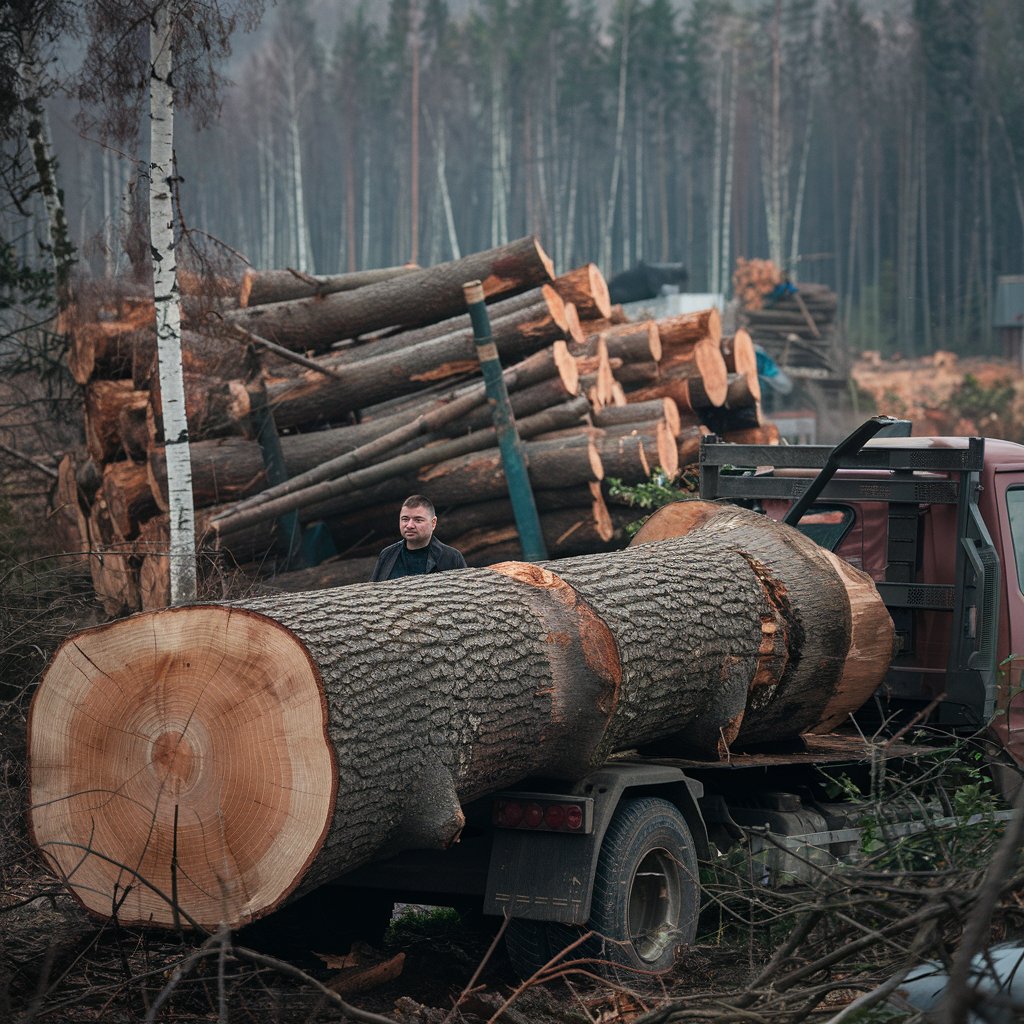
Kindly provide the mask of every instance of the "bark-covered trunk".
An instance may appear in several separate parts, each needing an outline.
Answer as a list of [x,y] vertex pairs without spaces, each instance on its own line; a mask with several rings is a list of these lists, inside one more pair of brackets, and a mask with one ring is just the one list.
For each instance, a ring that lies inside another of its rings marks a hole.
[[[479,372],[479,361],[471,329],[457,334],[446,335],[408,348],[376,356],[369,349],[368,358],[342,366],[340,379],[330,378],[309,369],[294,377],[274,379],[268,383],[268,393],[279,429],[339,419],[343,414],[372,405],[386,399],[417,392],[432,384],[465,374]],[[514,363],[563,338],[565,331],[548,315],[533,316],[541,309],[535,308],[503,319],[492,325],[492,338],[504,363]]]
[[487,296],[516,292],[549,281],[553,276],[551,262],[535,238],[525,238],[494,249],[345,292],[246,308],[227,315],[227,319],[266,339],[297,350],[329,348],[335,342],[388,327],[429,323],[459,314],[466,309],[462,286],[467,280],[480,279]]
[[535,775],[577,780],[617,751],[654,744],[682,755],[725,756],[738,737],[783,739],[829,722],[841,707],[862,704],[881,679],[892,651],[892,626],[869,578],[764,518],[737,510],[728,529],[697,528],[681,539],[540,565],[519,563],[315,592],[146,613],[77,634],[59,649],[34,695],[28,730],[32,838],[87,908],[106,916],[117,905],[120,923],[177,924],[168,896],[175,891],[184,924],[237,926],[370,859],[408,848],[447,847],[465,825],[462,804]]

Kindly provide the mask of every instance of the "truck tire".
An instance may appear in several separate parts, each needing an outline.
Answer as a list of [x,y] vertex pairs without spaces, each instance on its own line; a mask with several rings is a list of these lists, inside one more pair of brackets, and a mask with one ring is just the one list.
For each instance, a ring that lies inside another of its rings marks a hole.
[[605,834],[598,861],[588,927],[604,939],[599,956],[610,965],[601,972],[612,977],[627,977],[621,970],[663,973],[673,967],[677,946],[691,943],[696,933],[700,896],[696,850],[686,821],[674,805],[660,798],[642,797],[622,801]]
[[514,919],[509,922],[505,932],[504,941],[509,960],[516,975],[524,980],[529,978],[550,961],[553,955],[549,942],[550,922],[521,919]]

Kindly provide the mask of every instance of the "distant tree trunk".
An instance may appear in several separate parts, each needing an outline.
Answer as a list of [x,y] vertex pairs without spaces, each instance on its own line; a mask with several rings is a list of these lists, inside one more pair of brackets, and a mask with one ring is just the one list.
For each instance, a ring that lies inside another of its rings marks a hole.
[[[928,194],[927,188],[928,176],[927,116],[922,113],[920,134],[917,140],[918,148],[918,164],[920,171],[919,204],[921,304],[924,351],[928,353],[933,352],[931,291],[930,287],[931,267],[927,232]],[[847,310],[849,307],[849,299],[847,295]],[[850,257],[852,262],[852,242]]]
[[781,0],[776,0],[772,30],[772,59],[770,134],[767,150],[767,183],[766,196],[769,257],[777,266],[782,267],[784,262],[782,222],[782,190],[781,85]]
[[981,325],[983,350],[987,352],[991,349],[992,302],[995,284],[994,277],[994,250],[993,239],[994,227],[992,203],[992,178],[990,116],[987,110],[982,114],[982,181],[985,248],[984,270],[982,284]]
[[172,41],[173,3],[160,3],[154,13],[150,33],[150,165],[150,235],[153,264],[158,360],[167,463],[170,529],[171,602],[177,604],[192,601],[196,595],[195,534],[188,432],[181,358],[180,309],[176,269],[173,203],[173,128],[174,96],[171,78],[173,66]]
[[411,41],[410,127],[410,236],[409,261],[415,263],[419,262],[419,230],[420,208],[419,183],[419,119],[420,67],[419,38],[420,30],[418,5],[416,0],[411,0],[409,15]]
[[26,37],[23,41],[23,56],[20,69],[22,92],[22,103],[26,116],[26,129],[32,152],[34,166],[46,214],[49,239],[49,249],[53,265],[58,309],[66,308],[70,300],[70,275],[74,260],[74,249],[70,241],[66,216],[61,193],[57,186],[47,115],[41,100],[41,78],[38,65],[33,55],[34,42]]
[[725,67],[723,62],[719,67],[716,79],[716,109],[714,123],[712,150],[712,187],[710,217],[710,245],[708,275],[709,289],[716,290],[722,275],[721,260],[721,196],[724,90]]
[[[462,254],[457,232],[447,178],[446,165],[446,127],[443,113],[442,112],[434,139],[435,158],[439,192],[443,208],[450,253],[450,259],[460,259]],[[428,117],[428,129],[430,124]]]
[[997,93],[993,98],[995,104],[994,115],[1001,131],[1007,156],[1007,164],[1009,169],[1019,226],[1022,247],[1019,256],[1019,265],[1024,267],[1024,189],[1022,189],[1021,175],[1017,162],[1012,138],[1007,128],[1005,120],[999,105],[999,97]]
[[291,65],[286,76],[287,86],[289,162],[292,192],[291,199],[295,244],[296,268],[304,272],[316,272],[312,261],[308,222],[305,211],[306,207],[300,126],[301,108],[301,100],[297,92],[295,80],[295,68]]
[[631,0],[627,0],[623,10],[623,21],[619,65],[617,108],[612,168],[607,200],[600,227],[602,266],[607,273],[612,264],[613,237],[614,221],[618,198],[619,181],[623,156],[626,103],[626,89],[628,76]]
[[853,186],[850,204],[848,239],[846,291],[844,306],[844,326],[848,336],[851,319],[853,300],[855,259],[862,198],[864,169],[863,162],[863,136],[858,126],[856,138],[856,148]]
[[[790,256],[789,271],[795,282],[799,277],[799,254],[801,226],[813,124],[813,93],[809,100],[809,111],[806,120],[803,145],[800,161],[799,175],[794,205],[792,233],[790,243]],[[858,138],[858,157],[860,152],[860,142]]]
[[713,290],[722,294],[728,294],[731,280],[731,229],[733,181],[734,170],[738,83],[738,50],[734,48],[731,69],[731,83],[726,146],[725,169],[722,203],[721,256],[719,278]]

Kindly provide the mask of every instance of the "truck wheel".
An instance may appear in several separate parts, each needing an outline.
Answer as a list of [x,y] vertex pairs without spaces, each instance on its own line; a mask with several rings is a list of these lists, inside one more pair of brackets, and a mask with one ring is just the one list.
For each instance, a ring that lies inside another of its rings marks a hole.
[[676,947],[693,941],[696,931],[700,900],[696,850],[685,819],[674,805],[660,798],[642,797],[622,801],[610,824],[601,847],[594,886],[589,927],[605,939],[600,957],[616,966],[603,972],[615,976],[617,966],[662,974],[674,965]]
[[519,978],[528,979],[549,961],[553,955],[550,950],[549,935],[549,922],[521,919],[514,919],[508,922],[504,938],[506,950],[513,969]]

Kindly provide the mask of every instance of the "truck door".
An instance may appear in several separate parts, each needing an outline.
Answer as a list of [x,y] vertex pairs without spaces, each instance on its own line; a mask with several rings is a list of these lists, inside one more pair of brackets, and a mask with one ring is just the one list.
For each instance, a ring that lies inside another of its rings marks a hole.
[[1024,466],[994,473],[995,499],[1000,538],[996,543],[1002,560],[1004,587],[1001,597],[1004,611],[1000,622],[998,647],[1000,664],[997,710],[992,729],[1002,745],[1018,764],[1024,765]]

